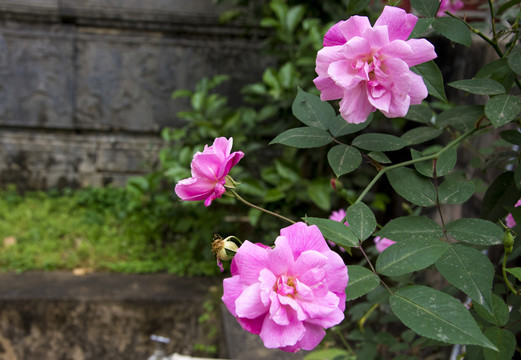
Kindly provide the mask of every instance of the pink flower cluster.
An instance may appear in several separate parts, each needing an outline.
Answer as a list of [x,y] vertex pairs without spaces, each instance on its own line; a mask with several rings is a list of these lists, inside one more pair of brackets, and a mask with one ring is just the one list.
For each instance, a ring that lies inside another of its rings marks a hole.
[[463,8],[464,4],[462,0],[440,0],[440,6],[438,10],[437,15],[438,17],[445,16],[445,11],[454,12],[459,10]]
[[338,324],[344,319],[345,299],[345,290],[348,280],[347,268],[338,254],[329,249],[319,229],[315,226],[308,226],[303,223],[297,223],[281,230],[273,248],[245,241],[234,256],[231,266],[232,277],[224,280],[224,293],[222,299],[229,311],[233,314],[244,329],[260,336],[267,348],[279,348],[284,351],[295,352],[301,349],[310,350],[316,347],[325,335],[325,329]]
[[340,99],[340,114],[348,123],[363,123],[371,113],[377,109],[388,117],[400,117],[405,116],[411,104],[419,104],[428,94],[427,89],[421,77],[411,71],[409,67],[434,59],[436,55],[433,45],[424,39],[408,39],[418,19],[415,15],[408,14],[401,8],[386,6],[373,27],[367,17],[353,16],[347,20],[339,22],[329,29],[324,38],[323,44],[324,48],[318,52],[316,62],[316,71],[318,75],[313,81],[320,91],[322,101]]
[[[516,223],[514,219],[512,214],[510,212],[505,219],[506,225],[507,227],[512,228],[516,226]],[[521,198],[520,201],[519,199],[515,205],[515,207],[521,206]]]
[[208,207],[215,198],[220,198],[225,191],[225,187],[226,177],[233,166],[237,164],[244,155],[241,151],[231,153],[233,142],[232,138],[228,139],[221,137],[215,139],[212,146],[205,145],[203,152],[197,152],[193,157],[191,168],[192,177],[179,181],[175,187],[175,192],[182,200],[189,201],[194,201],[205,200],[204,204]]

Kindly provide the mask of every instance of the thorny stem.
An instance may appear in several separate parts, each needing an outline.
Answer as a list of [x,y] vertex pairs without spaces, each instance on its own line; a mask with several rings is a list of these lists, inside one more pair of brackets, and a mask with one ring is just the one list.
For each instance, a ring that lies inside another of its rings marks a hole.
[[286,217],[276,213],[263,208],[253,204],[249,202],[237,194],[234,190],[230,190],[230,191],[236,199],[251,207],[271,215],[279,218],[292,224],[296,223],[292,220]]
[[435,159],[439,157],[439,156],[453,147],[458,144],[478,130],[477,128],[472,128],[474,129],[469,130],[458,137],[448,144],[443,148],[437,152],[433,154],[410,160],[390,166],[382,168],[367,186],[357,199],[354,204],[361,202],[366,195],[381,177],[387,172],[395,169],[414,164],[420,162]]
[[508,257],[509,256],[505,253],[502,265],[502,272],[504,281],[508,288],[516,295],[520,295],[520,292],[515,289],[510,282],[507,277],[506,272],[506,265]]
[[[369,258],[365,252],[360,241],[359,240],[359,245],[358,247],[361,252],[368,263],[373,273],[378,276],[376,271]],[[389,292],[392,296],[394,294],[387,284],[380,278],[380,281]]]

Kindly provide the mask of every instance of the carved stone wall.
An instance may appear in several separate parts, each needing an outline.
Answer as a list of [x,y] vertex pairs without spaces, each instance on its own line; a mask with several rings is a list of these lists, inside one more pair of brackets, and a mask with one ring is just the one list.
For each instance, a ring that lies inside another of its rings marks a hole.
[[0,159],[0,184],[13,183],[23,189],[94,185],[98,186],[108,183],[123,184],[128,176],[146,171],[161,145],[159,134],[161,127],[182,125],[175,115],[187,102],[171,100],[171,94],[175,89],[192,88],[201,77],[224,73],[232,74],[232,79],[222,90],[233,97],[243,84],[258,78],[263,61],[259,54],[259,42],[245,35],[244,29],[218,26],[219,9],[209,0],[0,0]]

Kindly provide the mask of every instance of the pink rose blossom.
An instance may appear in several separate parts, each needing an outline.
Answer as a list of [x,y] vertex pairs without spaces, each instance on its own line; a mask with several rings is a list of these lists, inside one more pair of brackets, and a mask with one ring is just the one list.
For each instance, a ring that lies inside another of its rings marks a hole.
[[[507,227],[512,228],[516,226],[516,223],[511,213],[509,213],[506,218],[505,220]],[[521,205],[521,198],[515,205],[515,207],[517,207]]]
[[437,15],[438,17],[445,16],[445,11],[454,12],[459,10],[463,8],[464,4],[462,0],[441,0],[440,2],[440,6],[438,10]]
[[396,243],[396,242],[391,240],[387,238],[383,238],[379,236],[376,236],[374,239],[375,246],[378,252],[379,251],[381,253],[390,246]]
[[330,250],[318,227],[297,223],[281,230],[273,249],[266,246],[245,241],[238,250],[232,261],[231,268],[232,277],[224,280],[223,302],[245,330],[259,335],[267,348],[279,348],[284,351],[295,352],[301,349],[310,350],[316,347],[325,335],[325,329],[338,324],[343,320],[346,299],[345,290],[348,280],[347,268],[338,254]]
[[353,16],[345,21],[340,21],[328,30],[323,41],[324,48],[318,52],[316,62],[316,71],[318,75],[313,81],[321,93],[322,101],[340,99],[340,114],[348,123],[363,123],[371,113],[377,109],[388,117],[400,117],[405,116],[411,104],[419,104],[428,94],[427,89],[421,77],[411,71],[409,67],[434,59],[436,55],[433,45],[424,39],[413,39],[407,40],[419,18],[396,7],[386,6],[372,28],[367,17]]
[[[344,219],[346,215],[346,211],[344,209],[340,209],[337,211],[333,211],[331,215],[329,217],[330,220],[332,220],[340,222]],[[327,241],[332,247],[336,245],[333,241],[327,240]],[[339,247],[339,248],[341,252],[345,252],[345,249],[340,246]],[[347,226],[349,226],[348,222],[346,221],[343,223]]]
[[204,204],[208,207],[214,199],[219,198],[225,191],[224,185],[226,181],[226,177],[233,166],[235,166],[244,155],[241,151],[230,153],[233,143],[233,138],[227,139],[223,137],[215,139],[212,146],[205,145],[203,152],[197,152],[193,157],[191,168],[192,177],[179,181],[175,187],[175,192],[182,200],[189,201],[194,201],[205,200]]

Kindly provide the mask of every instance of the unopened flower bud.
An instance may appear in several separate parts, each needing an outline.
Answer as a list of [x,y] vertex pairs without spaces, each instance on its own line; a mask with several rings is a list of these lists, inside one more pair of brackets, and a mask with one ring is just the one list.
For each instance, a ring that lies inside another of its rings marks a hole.
[[513,250],[514,240],[514,238],[511,232],[512,231],[506,230],[503,236],[503,240],[502,240],[504,247],[505,251],[505,255],[507,255],[507,256],[511,254]]
[[330,182],[331,186],[335,191],[339,191],[343,189],[344,187],[342,182],[337,179],[339,178],[331,178]]
[[216,234],[212,243],[212,253],[216,256],[218,265],[222,273],[224,269],[221,261],[228,261],[232,260],[234,256],[238,249],[237,244],[231,239],[236,237],[230,236],[224,239],[219,235]]

